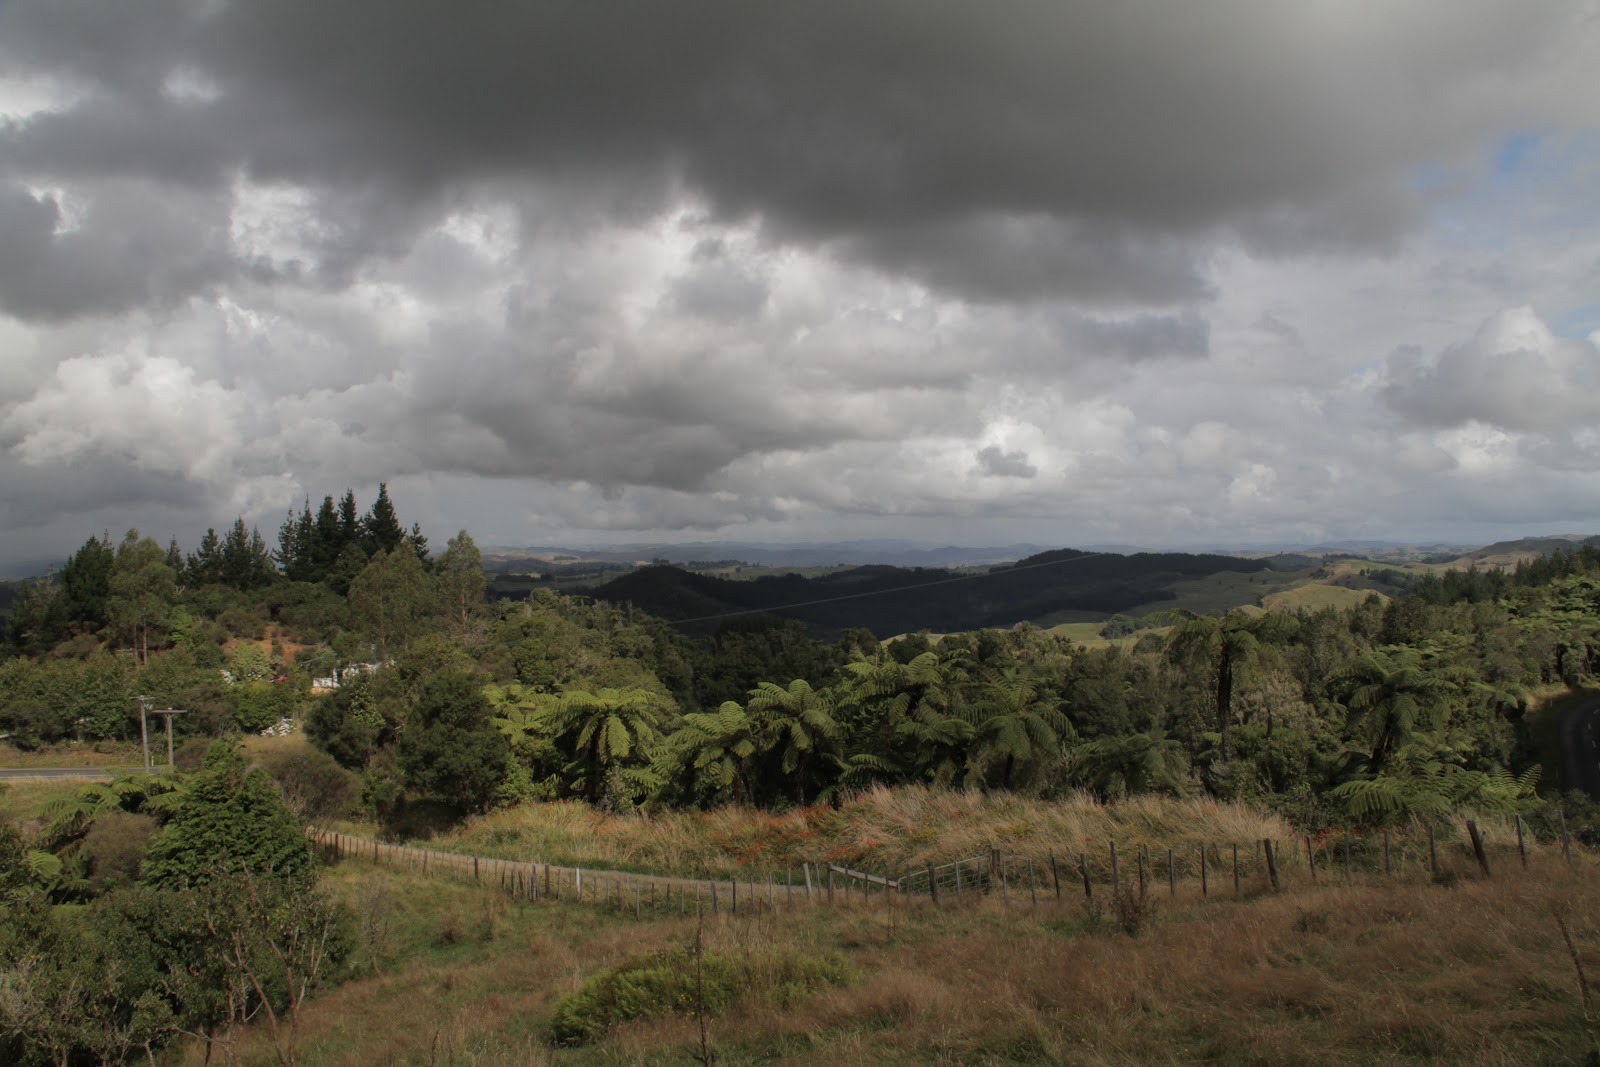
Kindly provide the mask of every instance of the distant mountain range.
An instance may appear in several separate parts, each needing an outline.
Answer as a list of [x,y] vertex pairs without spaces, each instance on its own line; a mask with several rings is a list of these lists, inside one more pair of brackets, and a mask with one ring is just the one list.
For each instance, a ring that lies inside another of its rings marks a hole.
[[487,560],[539,559],[554,562],[588,561],[618,563],[665,563],[680,564],[711,561],[730,561],[754,566],[795,567],[886,565],[908,567],[978,566],[1018,560],[1045,550],[1043,546],[1027,543],[987,547],[938,546],[914,541],[882,539],[816,543],[698,542],[637,544],[583,548],[563,547],[516,548],[496,547],[483,551]]

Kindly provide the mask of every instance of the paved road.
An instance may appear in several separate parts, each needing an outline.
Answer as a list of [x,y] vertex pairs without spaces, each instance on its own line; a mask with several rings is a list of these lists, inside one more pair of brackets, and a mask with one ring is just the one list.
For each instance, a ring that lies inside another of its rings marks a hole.
[[1597,742],[1597,734],[1600,730],[1600,699],[1578,705],[1568,711],[1561,725],[1561,739],[1566,771],[1566,785],[1568,789],[1580,789],[1593,799],[1600,800],[1600,746]]

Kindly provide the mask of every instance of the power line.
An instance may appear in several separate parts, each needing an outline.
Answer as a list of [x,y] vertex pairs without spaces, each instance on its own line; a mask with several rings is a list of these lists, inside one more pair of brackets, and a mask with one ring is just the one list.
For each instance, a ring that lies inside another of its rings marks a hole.
[[1086,552],[1080,556],[1025,565],[1015,565],[1004,569],[943,579],[916,585],[868,591],[776,606],[746,609],[686,619],[665,620],[675,626],[717,620],[752,614],[773,614],[795,609],[870,597],[888,595],[983,579],[1046,567],[1059,566],[1101,556],[1103,553]]

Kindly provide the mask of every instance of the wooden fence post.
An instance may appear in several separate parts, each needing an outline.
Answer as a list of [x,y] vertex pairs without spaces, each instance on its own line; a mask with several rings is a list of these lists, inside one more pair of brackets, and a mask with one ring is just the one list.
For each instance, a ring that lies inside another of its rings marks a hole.
[[1175,897],[1175,862],[1174,851],[1170,846],[1167,850],[1169,885],[1169,897]]
[[1519,853],[1522,867],[1526,870],[1528,866],[1528,862],[1524,834],[1523,818],[1519,814],[1515,816],[1515,823]]
[[1056,898],[1059,902],[1061,898],[1061,889],[1059,875],[1057,866],[1057,862],[1052,850],[1049,851],[1049,862]]
[[1240,894],[1240,872],[1238,850],[1237,844],[1232,844],[1232,857],[1233,879],[1236,898]]
[[1279,882],[1275,850],[1271,839],[1262,839],[1261,843],[1264,853],[1266,863],[1273,890],[1279,889]]
[[1389,828],[1385,827],[1382,832],[1383,848],[1383,863],[1384,875],[1387,877],[1391,875],[1390,844]]
[[940,903],[935,869],[930,859],[927,865],[927,870],[930,881],[930,895],[934,906],[938,907]]
[[1481,834],[1474,820],[1467,820],[1466,825],[1476,858],[1484,877],[1491,877],[1490,870]]
[[1306,835],[1304,840],[1307,848],[1308,866],[1313,885],[1317,883],[1317,875],[1315,863],[1315,856],[1310,835]]
[[1119,891],[1119,870],[1117,850],[1114,839],[1110,843],[1110,856],[1111,870],[1112,892],[1114,898]]
[[1203,843],[1200,847],[1200,868],[1202,887],[1202,897],[1208,897],[1208,878],[1206,848]]
[[804,862],[802,864],[805,883],[805,892],[806,900],[810,903],[812,896],[812,882],[809,862]]
[[1564,810],[1558,807],[1557,814],[1562,840],[1563,853],[1568,867],[1572,866],[1572,858],[1570,844],[1570,837],[1564,816]]
[[1434,876],[1438,875],[1439,871],[1436,845],[1435,832],[1433,827],[1429,825],[1428,834],[1430,874]]
[[1087,863],[1086,853],[1080,853],[1080,858],[1079,865],[1083,883],[1086,901],[1092,901],[1093,895],[1092,883]]
[[1037,899],[1035,870],[1033,860],[1030,858],[1028,862],[1029,884],[1031,907],[1037,908]]

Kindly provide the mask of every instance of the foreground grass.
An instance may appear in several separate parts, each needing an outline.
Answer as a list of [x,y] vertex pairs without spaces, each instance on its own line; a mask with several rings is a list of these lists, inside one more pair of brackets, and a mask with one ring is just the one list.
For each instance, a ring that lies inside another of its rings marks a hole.
[[1190,856],[1202,843],[1294,840],[1293,830],[1280,818],[1241,805],[1147,795],[1108,805],[1083,795],[1049,803],[1009,795],[904,787],[869,790],[838,807],[816,806],[780,814],[740,808],[614,816],[577,801],[526,805],[477,817],[427,843],[429,847],[497,858],[678,875],[722,877],[798,870],[801,863],[833,863],[895,876],[927,865],[988,854],[993,848],[1043,864],[1052,853],[1064,861],[1086,851],[1095,860],[1114,838],[1126,854],[1144,846]]
[[[1597,1049],[1573,963],[1556,920],[1560,915],[1588,974],[1600,967],[1600,884],[1592,868],[1539,864],[1486,881],[1453,872],[1450,886],[1412,883],[1298,886],[1277,894],[1252,881],[1242,899],[1156,898],[1133,938],[1071,896],[1030,908],[1015,900],[889,906],[882,898],[866,906],[706,918],[705,951],[746,959],[843,954],[857,975],[850,984],[779,1002],[750,997],[708,1021],[708,1038],[722,1064],[1118,1064],[1224,1062],[1231,1064],[1581,1064]],[[676,1015],[621,1024],[592,1046],[557,1050],[546,1041],[546,1026],[560,1000],[589,978],[648,953],[690,949],[696,936],[693,918],[642,922],[592,906],[511,904],[475,886],[434,882],[349,861],[329,872],[334,884],[358,910],[378,892],[396,902],[396,922],[381,954],[382,973],[352,982],[308,1004],[298,1060],[305,1065],[414,1064],[679,1064],[697,1062],[698,1019]],[[244,1045],[244,1063],[271,1063],[271,1046],[258,1031]],[[200,1065],[200,1049],[169,1054],[168,1064]]]
[[[143,763],[142,748],[136,739],[132,742],[67,743],[25,752],[8,743],[0,742],[0,767],[25,769],[108,768],[140,767]],[[156,738],[152,738],[152,754],[156,752]],[[164,762],[164,740],[161,740],[161,758]]]

